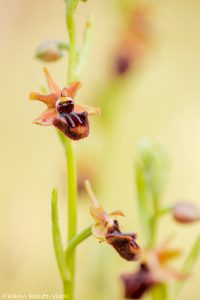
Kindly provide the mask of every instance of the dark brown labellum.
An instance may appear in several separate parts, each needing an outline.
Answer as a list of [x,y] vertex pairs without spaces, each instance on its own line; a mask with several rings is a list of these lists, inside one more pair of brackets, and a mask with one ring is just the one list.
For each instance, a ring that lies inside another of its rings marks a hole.
[[62,114],[63,117],[58,117],[53,120],[53,125],[62,131],[65,135],[71,139],[75,140],[79,140],[88,136],[89,132],[89,128],[88,117],[87,112],[79,113],[71,112],[71,113],[64,115]]
[[121,276],[122,280],[123,280],[125,293],[125,298],[130,299],[141,299],[141,298],[144,294],[146,292],[153,287],[156,283],[153,279],[151,275],[151,273],[149,269],[145,264],[141,264],[139,269],[137,272],[124,275]]
[[108,228],[108,230],[106,236],[105,236],[107,243],[111,244],[119,254],[120,256],[129,261],[134,261],[138,259],[140,253],[140,249],[139,245],[135,242],[136,236],[134,233],[122,233],[119,228],[118,222],[114,220],[114,226]]
[[68,101],[59,102],[57,105],[57,110],[59,114],[59,117],[55,118],[53,121],[53,125],[62,131],[65,135],[71,139],[76,140],[78,140],[87,137],[89,133],[88,113],[84,111],[80,113],[75,112],[74,109],[74,101],[72,100],[66,100]]

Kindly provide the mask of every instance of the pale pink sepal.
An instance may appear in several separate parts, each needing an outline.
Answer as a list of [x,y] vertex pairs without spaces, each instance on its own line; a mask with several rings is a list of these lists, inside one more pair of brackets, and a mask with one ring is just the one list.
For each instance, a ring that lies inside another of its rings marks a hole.
[[55,108],[51,108],[46,110],[40,115],[40,116],[33,121],[33,123],[40,125],[47,126],[49,126],[53,125],[53,121],[57,115],[57,112]]

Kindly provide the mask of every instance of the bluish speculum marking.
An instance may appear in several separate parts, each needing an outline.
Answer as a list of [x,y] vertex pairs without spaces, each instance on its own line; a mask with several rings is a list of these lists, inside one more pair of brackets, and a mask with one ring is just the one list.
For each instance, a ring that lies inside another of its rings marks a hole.
[[86,122],[86,118],[87,114],[86,112],[78,113],[77,114],[74,110],[74,102],[71,100],[66,100],[68,101],[58,103],[57,108],[58,111],[61,118],[64,118],[70,128],[74,128],[80,126],[84,126]]

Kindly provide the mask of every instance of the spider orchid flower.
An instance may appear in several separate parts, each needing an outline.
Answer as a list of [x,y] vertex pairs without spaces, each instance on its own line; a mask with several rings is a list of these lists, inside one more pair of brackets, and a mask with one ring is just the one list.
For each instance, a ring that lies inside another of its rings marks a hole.
[[181,280],[185,278],[185,276],[179,272],[170,269],[167,265],[168,262],[174,258],[180,255],[180,251],[176,249],[161,248],[154,251],[153,250],[149,251],[144,251],[141,257],[141,261],[138,270],[132,273],[122,275],[121,277],[124,285],[125,298],[130,299],[141,299],[145,293],[149,291],[153,288],[160,284],[167,282],[174,279],[177,280]]
[[69,86],[62,89],[59,88],[52,78],[46,67],[44,70],[48,84],[50,92],[51,93],[47,95],[41,94],[35,92],[31,92],[29,98],[32,100],[37,100],[42,102],[47,105],[47,109],[37,118],[33,122],[33,123],[45,126],[55,126],[64,133],[64,135],[73,140],[79,140],[88,136],[89,132],[89,125],[88,116],[94,114],[100,114],[100,109],[82,105],[75,103],[74,97],[76,96],[77,91],[80,87],[80,82],[74,82]]
[[100,206],[94,194],[88,181],[86,181],[86,188],[89,195],[93,203],[92,207],[90,208],[90,212],[95,222],[92,228],[93,235],[101,241],[105,241],[112,246],[118,253],[121,257],[129,261],[133,261],[138,259],[140,254],[140,248],[138,244],[137,244],[135,240],[137,236],[135,233],[122,233],[119,228],[119,223],[114,219],[119,216],[124,216],[123,212],[119,211],[115,211],[109,214]]

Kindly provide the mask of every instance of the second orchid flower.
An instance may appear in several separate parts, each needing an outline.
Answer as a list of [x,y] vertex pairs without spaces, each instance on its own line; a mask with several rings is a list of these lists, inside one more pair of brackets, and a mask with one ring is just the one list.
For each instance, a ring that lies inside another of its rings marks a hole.
[[134,233],[121,233],[118,222],[115,218],[118,216],[124,216],[123,212],[119,211],[114,212],[109,214],[100,206],[91,188],[89,181],[86,181],[86,188],[89,195],[91,199],[93,204],[90,210],[91,215],[94,219],[95,223],[92,228],[93,234],[96,237],[101,241],[105,241],[112,246],[118,253],[121,257],[129,261],[134,261],[138,259],[140,255],[140,249],[139,245],[135,242],[137,235]]

